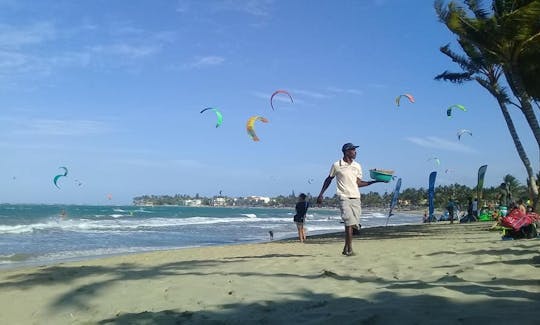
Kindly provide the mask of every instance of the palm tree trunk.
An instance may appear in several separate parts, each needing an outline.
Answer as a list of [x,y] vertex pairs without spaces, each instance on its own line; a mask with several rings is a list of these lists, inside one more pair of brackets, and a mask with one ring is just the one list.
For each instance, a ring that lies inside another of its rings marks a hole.
[[518,70],[516,69],[518,68],[512,67],[510,69],[504,68],[504,73],[507,80],[514,94],[520,102],[520,108],[525,117],[528,124],[537,142],[538,148],[540,152],[540,126],[538,120],[531,104],[532,100],[526,91],[519,73],[513,73]]
[[540,206],[540,195],[534,172],[529,159],[522,144],[506,104],[506,100],[494,87],[490,87],[483,83],[479,82],[486,89],[496,98],[504,118],[518,154],[526,170],[528,178],[527,182],[532,198],[534,211],[539,212]]

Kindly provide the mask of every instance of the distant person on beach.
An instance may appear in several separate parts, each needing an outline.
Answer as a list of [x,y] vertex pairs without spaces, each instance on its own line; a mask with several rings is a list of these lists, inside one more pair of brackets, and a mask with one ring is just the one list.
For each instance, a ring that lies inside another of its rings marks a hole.
[[467,208],[467,212],[466,216],[462,217],[459,221],[461,223],[473,222],[477,221],[477,219],[474,214],[474,202],[472,197],[469,197],[468,199]]
[[362,180],[362,168],[360,164],[355,161],[356,155],[356,146],[351,143],[345,143],[342,147],[343,158],[332,164],[329,175],[325,180],[317,200],[318,205],[322,204],[324,193],[330,185],[335,176],[336,177],[337,185],[336,193],[339,198],[341,217],[345,225],[345,243],[342,254],[346,256],[350,256],[354,255],[352,244],[353,228],[360,229],[359,223],[361,212],[361,199],[359,187],[364,187],[380,181],[369,181],[367,182]]
[[60,216],[62,220],[65,220],[67,216],[66,212],[64,211],[66,210],[61,210]]
[[469,196],[468,201],[467,216],[470,217],[468,216],[472,217],[473,215],[473,200],[471,196],[470,198]]
[[297,227],[299,239],[302,244],[306,239],[306,236],[304,226],[304,224],[308,208],[309,208],[309,202],[306,201],[306,196],[303,192],[299,195],[299,199],[295,206],[296,214],[294,215],[294,219],[293,219]]
[[472,213],[475,219],[477,220],[478,218],[478,199],[476,198],[474,198],[472,205]]
[[498,196],[499,206],[502,206],[509,207],[512,201],[512,197],[508,184],[507,184],[503,182],[499,187],[499,192]]
[[446,208],[448,212],[450,223],[453,224],[454,220],[454,216],[458,209],[458,208],[453,198],[450,198],[447,204]]
[[523,199],[519,199],[517,202],[517,206],[522,213],[525,214],[527,213],[527,209],[524,203],[524,200]]

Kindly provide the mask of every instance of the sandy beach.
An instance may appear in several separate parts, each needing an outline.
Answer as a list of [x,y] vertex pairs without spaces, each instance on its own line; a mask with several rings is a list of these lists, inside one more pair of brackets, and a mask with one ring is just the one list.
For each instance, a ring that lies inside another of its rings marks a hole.
[[291,240],[255,244],[199,248],[128,255],[12,270],[2,270],[0,274],[0,324],[150,324],[251,323],[274,324],[298,323],[385,324],[508,324],[540,324],[540,239],[503,241],[500,232],[487,230],[492,224],[438,224],[416,225],[362,229],[361,235],[356,237],[353,244],[357,256],[341,256],[343,241],[341,234],[310,237],[305,245]]

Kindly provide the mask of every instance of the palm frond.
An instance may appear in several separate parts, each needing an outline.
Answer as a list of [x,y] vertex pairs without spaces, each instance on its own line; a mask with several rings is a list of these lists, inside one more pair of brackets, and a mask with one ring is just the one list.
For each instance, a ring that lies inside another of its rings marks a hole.
[[482,8],[481,7],[481,1],[475,0],[465,0],[464,2],[474,14],[477,19],[487,19],[489,15],[488,11],[486,9]]
[[474,65],[468,57],[461,55],[458,54],[451,50],[449,44],[446,45],[440,48],[440,51],[444,54],[451,58],[453,62],[457,63],[463,70],[469,73],[474,73],[478,71],[478,67]]
[[521,46],[525,43],[537,38],[540,31],[540,1],[536,1],[518,8],[497,18],[498,26],[498,31],[500,35],[506,42],[517,43]]
[[520,109],[521,109],[521,106],[511,100],[507,92],[506,88],[501,86],[498,82],[494,82],[484,77],[477,76],[477,77],[473,78],[483,87],[487,90],[497,99],[505,103],[508,103]]
[[444,72],[438,75],[433,79],[438,80],[448,81],[454,83],[460,84],[467,81],[471,81],[473,73],[464,72],[458,73],[454,72],[444,71]]

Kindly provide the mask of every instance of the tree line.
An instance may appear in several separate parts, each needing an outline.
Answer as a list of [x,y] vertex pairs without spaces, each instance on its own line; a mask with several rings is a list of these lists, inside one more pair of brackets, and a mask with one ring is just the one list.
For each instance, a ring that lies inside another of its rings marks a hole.
[[[218,195],[210,197],[205,197],[198,194],[192,196],[184,194],[168,195],[146,195],[135,197],[132,202],[136,205],[144,204],[159,205],[189,205],[195,200],[200,200],[200,205],[211,206],[249,206],[272,207],[294,207],[299,197],[293,192],[290,194],[273,197],[267,202],[249,197],[231,197]],[[465,210],[469,199],[476,198],[476,187],[470,187],[456,183],[451,185],[440,185],[435,188],[435,194],[434,207],[443,210],[451,197]],[[403,209],[420,209],[427,208],[428,189],[424,188],[407,188],[400,193],[397,207]],[[371,191],[362,195],[362,206],[370,208],[388,208],[392,197],[393,193],[380,193]],[[521,184],[513,175],[506,175],[501,181],[507,185],[511,195],[514,200],[522,199],[526,202],[529,198],[528,186]],[[482,202],[487,205],[497,206],[501,191],[501,186],[483,188]],[[339,198],[336,195],[324,198],[322,207],[339,208]],[[306,193],[311,204],[315,205],[316,196]]]

